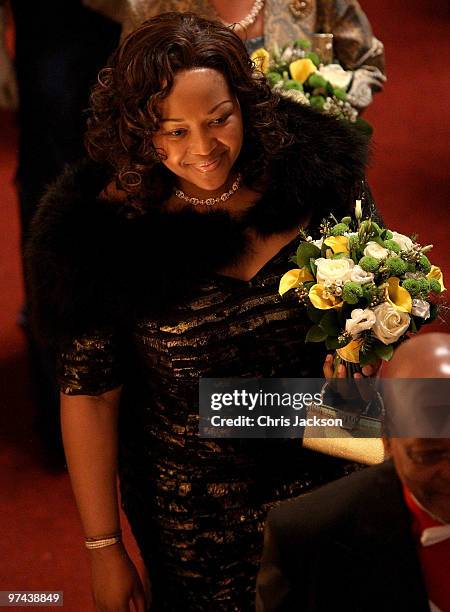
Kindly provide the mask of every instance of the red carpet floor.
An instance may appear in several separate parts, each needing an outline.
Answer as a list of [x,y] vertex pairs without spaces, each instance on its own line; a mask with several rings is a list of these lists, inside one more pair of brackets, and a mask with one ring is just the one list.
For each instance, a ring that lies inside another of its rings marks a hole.
[[[0,116],[0,181],[2,198],[0,212],[1,243],[0,280],[2,302],[0,312],[0,435],[1,545],[0,590],[63,590],[66,612],[91,611],[88,559],[82,547],[82,533],[66,474],[51,472],[32,426],[34,411],[31,399],[24,338],[15,320],[22,301],[22,284],[19,254],[17,201],[13,185],[17,135],[13,115],[3,112]],[[389,80],[384,93],[378,96],[367,116],[375,128],[375,149],[369,177],[378,204],[387,224],[404,233],[418,232],[421,241],[436,244],[432,257],[450,278],[448,188],[450,126],[447,117],[447,105],[450,98],[449,66],[450,62],[450,30],[445,1],[439,0],[433,2],[390,0],[363,0],[363,5],[379,38],[385,42]]]

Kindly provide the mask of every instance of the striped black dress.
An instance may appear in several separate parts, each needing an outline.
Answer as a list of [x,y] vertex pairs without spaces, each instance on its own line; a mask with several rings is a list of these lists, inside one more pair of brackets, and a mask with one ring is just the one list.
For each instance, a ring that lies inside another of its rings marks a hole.
[[[279,501],[302,493],[355,469],[355,465],[302,449],[300,440],[221,440],[201,439],[198,435],[198,377],[312,377],[321,375],[322,348],[303,342],[308,324],[305,314],[297,304],[283,301],[277,292],[280,276],[291,267],[289,259],[295,249],[296,239],[281,250],[248,282],[216,274],[204,279],[194,297],[170,310],[163,318],[140,320],[133,331],[134,356],[128,363],[128,374],[134,382],[125,386],[120,420],[120,476],[123,505],[151,576],[155,609],[177,611],[245,611],[253,609],[254,583],[262,546],[263,525],[268,508]],[[124,358],[114,336],[101,333],[76,339],[63,353],[61,363],[61,389],[68,394],[98,394],[121,384]]]

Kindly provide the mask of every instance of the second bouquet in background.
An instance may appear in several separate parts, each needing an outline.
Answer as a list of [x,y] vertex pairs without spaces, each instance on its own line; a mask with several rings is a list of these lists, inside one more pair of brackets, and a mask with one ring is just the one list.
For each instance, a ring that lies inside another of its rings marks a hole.
[[358,109],[353,106],[348,98],[348,92],[352,79],[352,72],[346,70],[335,60],[331,63],[327,63],[315,52],[311,50],[311,43],[305,39],[300,39],[282,48],[276,47],[269,52],[264,48],[257,49],[250,57],[266,77],[273,88],[282,94],[298,102],[340,119],[346,120],[354,124],[369,135],[372,131],[370,124],[359,116]]

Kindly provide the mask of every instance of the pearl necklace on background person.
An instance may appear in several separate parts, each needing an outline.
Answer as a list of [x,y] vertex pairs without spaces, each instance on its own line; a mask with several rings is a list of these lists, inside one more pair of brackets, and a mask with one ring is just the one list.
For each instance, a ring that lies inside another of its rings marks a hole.
[[[248,15],[241,20],[237,22],[231,23],[226,23],[227,27],[233,26],[242,28],[244,30],[248,29],[250,26],[254,24],[257,18],[264,6],[266,0],[255,0],[255,1]],[[218,13],[217,9],[215,13]]]
[[182,190],[178,189],[174,189],[173,194],[178,198],[194,206],[202,205],[207,206],[213,206],[219,203],[223,203],[230,199],[230,197],[240,189],[242,179],[242,175],[239,173],[236,179],[232,184],[229,190],[214,198],[199,199],[199,198],[187,195]]

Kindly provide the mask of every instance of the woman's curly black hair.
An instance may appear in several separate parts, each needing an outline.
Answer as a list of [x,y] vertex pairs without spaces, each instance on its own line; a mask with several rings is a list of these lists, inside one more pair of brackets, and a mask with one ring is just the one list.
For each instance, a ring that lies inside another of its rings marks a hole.
[[160,156],[153,146],[152,137],[158,130],[161,117],[159,108],[161,101],[170,93],[177,72],[197,68],[210,68],[220,72],[240,104],[244,128],[244,143],[237,162],[248,184],[254,185],[265,173],[269,159],[290,145],[292,137],[282,124],[282,119],[276,109],[279,98],[270,88],[266,80],[249,57],[242,41],[231,29],[218,22],[209,21],[194,14],[172,12],[159,15],[147,21],[125,39],[110,59],[109,65],[100,71],[97,83],[92,90],[90,115],[85,141],[89,155],[95,160],[112,166],[117,187],[125,191],[143,204],[159,204],[169,196],[174,178],[161,162]]

